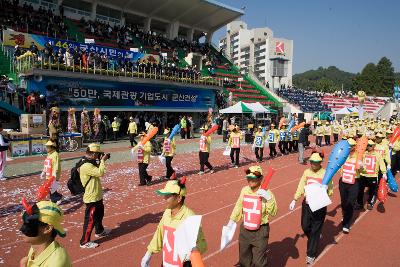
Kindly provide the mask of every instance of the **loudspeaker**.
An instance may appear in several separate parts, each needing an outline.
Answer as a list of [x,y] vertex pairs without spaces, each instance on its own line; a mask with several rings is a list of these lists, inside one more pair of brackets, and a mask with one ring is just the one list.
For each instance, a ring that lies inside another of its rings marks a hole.
[[304,113],[298,113],[298,123],[300,123],[306,120],[304,118]]

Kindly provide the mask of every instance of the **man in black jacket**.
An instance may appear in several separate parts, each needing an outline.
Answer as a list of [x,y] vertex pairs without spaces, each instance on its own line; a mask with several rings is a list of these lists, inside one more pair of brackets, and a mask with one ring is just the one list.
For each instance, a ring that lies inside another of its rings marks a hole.
[[308,144],[308,137],[311,133],[309,128],[310,126],[310,124],[306,123],[304,127],[300,131],[298,145],[299,156],[298,159],[300,164],[306,164],[304,161],[304,154],[305,146],[309,145]]

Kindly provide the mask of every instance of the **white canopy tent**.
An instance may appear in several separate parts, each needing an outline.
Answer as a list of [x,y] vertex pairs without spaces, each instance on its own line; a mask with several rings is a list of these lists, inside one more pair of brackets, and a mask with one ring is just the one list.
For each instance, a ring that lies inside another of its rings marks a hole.
[[275,113],[276,111],[265,107],[260,103],[259,102],[253,103],[245,103],[241,101],[232,106],[221,110],[220,109],[219,113],[224,114],[234,114],[253,113],[257,114],[264,113]]

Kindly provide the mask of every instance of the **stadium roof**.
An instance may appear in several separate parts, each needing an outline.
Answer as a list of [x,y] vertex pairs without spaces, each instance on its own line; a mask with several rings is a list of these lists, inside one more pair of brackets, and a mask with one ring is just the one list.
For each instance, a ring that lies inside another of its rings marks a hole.
[[[178,21],[181,26],[195,29],[206,32],[212,32],[224,26],[244,14],[243,10],[231,7],[213,0],[136,0],[98,0],[96,4],[123,11],[128,19],[130,13],[132,14],[146,18],[147,17],[167,23]],[[92,2],[92,0],[83,0],[88,2]]]

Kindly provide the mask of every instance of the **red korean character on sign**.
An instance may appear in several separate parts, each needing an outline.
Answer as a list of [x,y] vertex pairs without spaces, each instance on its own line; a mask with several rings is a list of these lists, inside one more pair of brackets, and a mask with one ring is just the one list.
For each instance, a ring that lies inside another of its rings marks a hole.
[[232,140],[232,148],[240,148],[240,137],[233,137]]
[[349,184],[353,184],[355,183],[356,171],[356,166],[355,162],[345,162],[343,166],[342,182]]
[[163,226],[163,267],[181,267],[183,266],[181,261],[178,256],[177,252],[174,251],[174,246],[175,238],[174,234],[175,232],[175,228],[170,227],[166,226]]
[[46,177],[51,177],[52,175],[52,159],[48,158],[46,158],[44,162],[44,171],[46,175]]
[[249,230],[258,230],[260,226],[261,222],[262,214],[262,202],[260,196],[244,195],[243,198],[242,207],[243,205],[243,211],[244,227]]
[[171,149],[171,143],[168,138],[164,140],[164,149],[165,153],[170,153]]
[[137,150],[137,159],[138,163],[142,163],[144,159],[144,152],[143,148],[139,147]]
[[306,179],[307,183],[307,185],[314,184],[312,183],[322,184],[322,178],[307,177]]
[[206,139],[207,137],[203,135],[202,135],[199,142],[199,148],[201,152],[206,152],[207,148],[206,150]]
[[376,164],[376,157],[372,155],[366,155],[364,159],[364,167],[366,170],[367,174],[375,174]]

